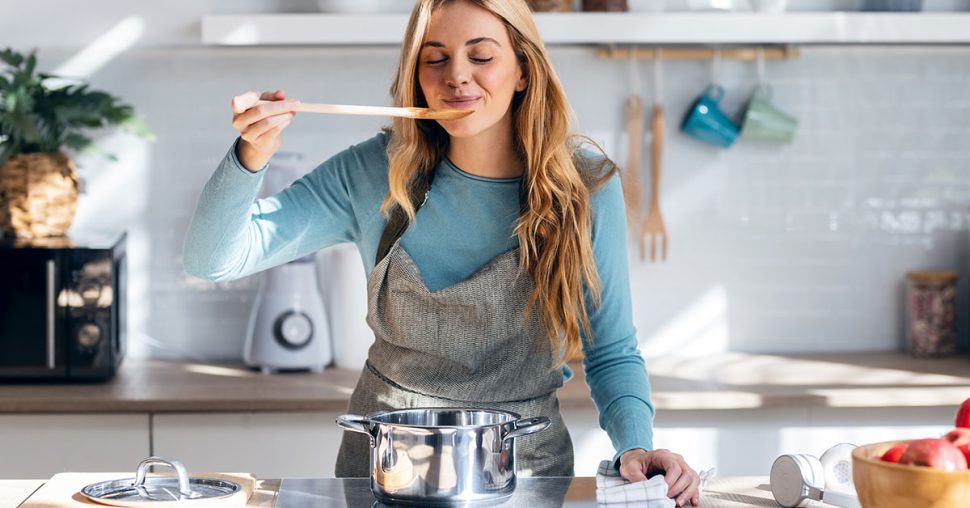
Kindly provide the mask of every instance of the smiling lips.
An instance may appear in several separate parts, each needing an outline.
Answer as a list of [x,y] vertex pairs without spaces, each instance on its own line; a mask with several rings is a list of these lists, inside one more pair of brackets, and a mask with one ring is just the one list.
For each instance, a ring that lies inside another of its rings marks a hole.
[[462,96],[449,99],[444,99],[444,101],[449,107],[457,109],[468,109],[480,99],[480,97],[474,96]]

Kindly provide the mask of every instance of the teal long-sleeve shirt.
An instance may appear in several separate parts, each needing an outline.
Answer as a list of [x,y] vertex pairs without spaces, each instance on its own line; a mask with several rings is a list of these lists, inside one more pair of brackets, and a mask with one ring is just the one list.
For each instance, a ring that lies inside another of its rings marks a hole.
[[[186,271],[193,276],[219,281],[235,279],[284,263],[338,243],[355,242],[368,274],[374,267],[377,247],[386,221],[378,209],[388,191],[387,134],[382,133],[333,156],[275,196],[257,199],[266,168],[254,173],[245,169],[236,157],[234,144],[204,187],[186,236],[183,258]],[[654,411],[644,362],[638,351],[632,312],[627,263],[625,212],[620,180],[616,175],[592,195],[592,246],[602,289],[600,307],[587,306],[594,339],[593,348],[584,340],[584,369],[591,394],[599,412],[599,425],[608,433],[615,448],[614,461],[626,450],[637,448],[651,450]],[[416,220],[401,237],[401,244],[416,263],[429,290],[435,291],[463,280],[498,255],[519,245],[513,230],[519,211],[519,178],[503,179],[485,178],[466,173],[446,159],[438,165],[431,191]],[[573,374],[566,366],[563,376],[568,380]]]

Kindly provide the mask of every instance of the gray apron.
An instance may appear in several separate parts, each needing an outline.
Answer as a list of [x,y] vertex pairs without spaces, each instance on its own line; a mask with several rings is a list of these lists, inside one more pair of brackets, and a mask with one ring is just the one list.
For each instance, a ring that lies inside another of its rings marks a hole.
[[[368,323],[376,335],[368,354],[368,360],[350,400],[348,412],[361,415],[376,411],[418,407],[474,407],[514,411],[523,417],[546,416],[553,422],[546,430],[516,440],[517,475],[526,476],[573,476],[573,452],[571,440],[561,416],[556,391],[563,383],[562,369],[551,369],[552,357],[545,331],[536,311],[525,321],[522,315],[533,286],[529,275],[519,271],[517,248],[499,255],[467,279],[433,293],[427,288],[414,261],[396,240],[368,277]],[[335,471],[337,477],[369,477],[370,444],[367,435],[344,431]]]

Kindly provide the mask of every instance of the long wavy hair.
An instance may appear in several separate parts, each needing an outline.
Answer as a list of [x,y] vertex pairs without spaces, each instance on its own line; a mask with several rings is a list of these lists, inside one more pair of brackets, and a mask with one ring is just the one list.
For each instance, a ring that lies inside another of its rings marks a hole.
[[[551,345],[556,369],[581,352],[583,335],[590,346],[593,342],[584,290],[595,307],[600,304],[600,283],[592,251],[590,195],[611,177],[616,167],[591,139],[570,133],[573,115],[562,86],[552,66],[526,0],[463,0],[476,5],[492,13],[504,22],[514,50],[527,78],[527,89],[515,94],[512,101],[514,145],[526,168],[522,185],[521,210],[515,228],[520,247],[519,264],[522,271],[529,273],[534,286],[524,313],[525,320],[537,308]],[[381,205],[381,212],[387,216],[396,205],[413,221],[412,186],[416,179],[429,172],[447,155],[450,137],[438,123],[394,118],[387,152],[389,161],[389,193]],[[390,90],[395,105],[427,107],[417,76],[419,55],[433,9],[453,0],[418,0],[411,14],[402,46],[397,73]],[[601,153],[597,164],[593,158],[583,156],[580,149],[586,141]]]

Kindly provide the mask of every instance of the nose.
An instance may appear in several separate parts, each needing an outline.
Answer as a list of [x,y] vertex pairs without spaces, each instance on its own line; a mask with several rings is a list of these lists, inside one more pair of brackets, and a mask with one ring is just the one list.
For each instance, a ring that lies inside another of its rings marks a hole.
[[461,62],[457,62],[453,60],[449,63],[446,75],[446,85],[453,88],[458,88],[469,83],[471,74],[469,67]]

